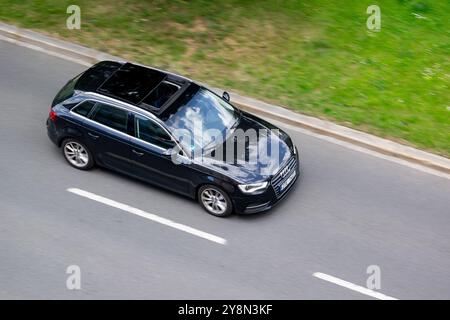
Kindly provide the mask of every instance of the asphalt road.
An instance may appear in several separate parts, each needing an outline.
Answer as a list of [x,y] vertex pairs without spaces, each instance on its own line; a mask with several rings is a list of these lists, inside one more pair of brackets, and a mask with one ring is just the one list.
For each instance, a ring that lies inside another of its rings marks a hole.
[[[300,151],[303,175],[295,190],[278,206],[270,212],[247,217],[238,216],[222,219],[208,215],[193,201],[103,169],[84,172],[71,168],[46,135],[45,123],[50,102],[60,87],[71,77],[83,70],[83,66],[0,40],[0,298],[75,299],[111,298],[188,299],[372,299],[365,295],[312,276],[316,271],[328,274],[364,287],[367,279],[366,267],[377,264],[381,270],[381,293],[400,299],[450,299],[450,180],[327,141],[287,127]],[[222,245],[68,192],[67,188],[79,188],[226,239],[227,243]],[[66,284],[68,265],[78,265],[81,269],[81,290],[67,290]]]

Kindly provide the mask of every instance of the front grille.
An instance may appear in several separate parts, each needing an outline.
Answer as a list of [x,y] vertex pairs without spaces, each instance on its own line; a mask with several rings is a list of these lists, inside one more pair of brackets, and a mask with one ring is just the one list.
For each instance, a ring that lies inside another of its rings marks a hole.
[[[286,190],[290,189],[287,186],[284,190],[280,190],[281,185],[287,180],[296,169],[296,161],[295,155],[288,160],[287,164],[280,169],[273,177],[271,181],[271,184],[277,197],[278,198],[282,196]],[[292,184],[295,180],[294,178],[290,184]]]

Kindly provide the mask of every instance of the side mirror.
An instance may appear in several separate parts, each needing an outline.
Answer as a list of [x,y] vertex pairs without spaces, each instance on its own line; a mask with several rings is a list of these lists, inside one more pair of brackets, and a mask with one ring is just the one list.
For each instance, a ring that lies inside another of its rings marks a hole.
[[180,151],[177,152],[178,148],[168,148],[170,149],[166,149],[163,153],[165,156],[170,157],[175,164],[191,164],[191,160],[185,156],[184,156],[182,152]]
[[173,156],[171,155],[175,152],[173,148],[169,148],[165,150],[164,150],[162,154],[166,156]]
[[230,101],[230,96],[228,92],[224,91],[222,97],[222,98],[228,102]]

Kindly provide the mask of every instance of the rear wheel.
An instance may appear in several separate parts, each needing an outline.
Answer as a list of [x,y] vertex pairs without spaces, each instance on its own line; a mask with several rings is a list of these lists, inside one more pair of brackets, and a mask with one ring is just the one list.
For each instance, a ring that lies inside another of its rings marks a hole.
[[69,164],[74,167],[81,170],[89,170],[94,164],[92,156],[86,146],[77,140],[70,138],[63,141],[62,146],[63,155]]
[[198,194],[198,198],[199,202],[204,209],[209,213],[215,216],[222,217],[227,216],[231,214],[233,209],[231,200],[225,191],[215,186],[211,185],[204,185],[199,189]]

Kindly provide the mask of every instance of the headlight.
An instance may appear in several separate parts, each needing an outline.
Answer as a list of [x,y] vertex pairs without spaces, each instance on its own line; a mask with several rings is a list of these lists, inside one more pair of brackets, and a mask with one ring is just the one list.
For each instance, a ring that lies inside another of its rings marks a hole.
[[257,193],[258,191],[262,191],[266,189],[268,184],[267,180],[266,182],[250,184],[242,185],[238,185],[239,189],[244,193],[248,194]]

